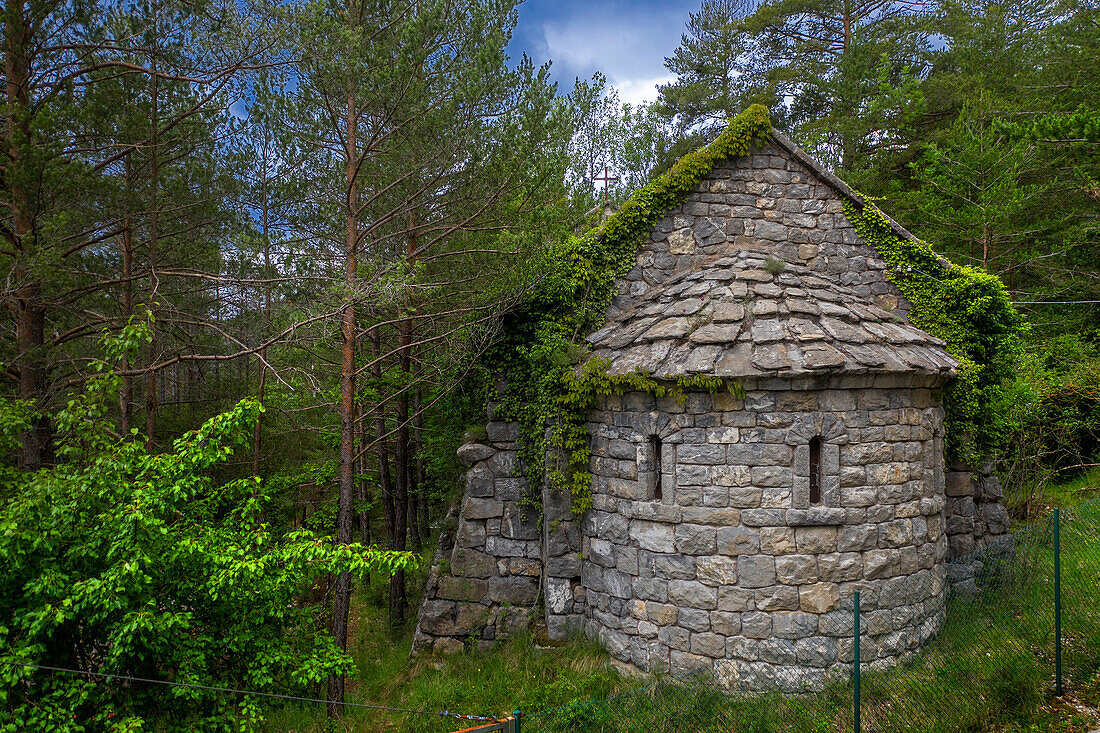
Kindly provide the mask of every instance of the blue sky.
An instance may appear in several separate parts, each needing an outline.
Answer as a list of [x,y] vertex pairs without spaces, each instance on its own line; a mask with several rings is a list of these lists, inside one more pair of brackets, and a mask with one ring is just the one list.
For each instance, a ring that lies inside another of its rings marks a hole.
[[569,91],[575,77],[589,77],[596,71],[602,72],[619,91],[621,101],[635,103],[656,98],[655,85],[672,79],[664,65],[664,58],[676,50],[690,13],[698,9],[699,0],[638,1],[612,0],[527,0],[519,6],[519,19],[510,48],[511,55],[517,59],[524,51],[537,63],[553,60],[552,74],[562,92]]

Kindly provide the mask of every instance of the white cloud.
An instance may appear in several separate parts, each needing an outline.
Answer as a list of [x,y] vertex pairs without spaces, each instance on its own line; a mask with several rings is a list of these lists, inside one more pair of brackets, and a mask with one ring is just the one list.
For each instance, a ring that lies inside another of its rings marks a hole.
[[602,72],[619,92],[621,101],[636,104],[642,101],[651,101],[657,97],[656,85],[673,79],[664,66],[664,58],[672,53],[679,43],[687,14],[682,8],[671,3],[660,10],[645,9],[632,13],[606,5],[571,15],[563,20],[549,20],[543,23],[542,51],[551,59],[559,72],[564,71],[571,75],[586,77],[597,71]]
[[620,101],[634,105],[644,102],[652,102],[658,98],[657,85],[666,84],[677,79],[674,75],[667,74],[655,78],[643,79],[611,80],[611,84],[618,90]]

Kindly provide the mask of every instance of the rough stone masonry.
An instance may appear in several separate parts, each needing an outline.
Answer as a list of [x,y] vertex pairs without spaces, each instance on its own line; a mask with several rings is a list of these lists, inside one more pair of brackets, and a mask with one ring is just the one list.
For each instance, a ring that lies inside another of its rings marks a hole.
[[[746,390],[742,400],[725,391],[692,393],[684,404],[639,393],[607,398],[589,416],[594,507],[580,518],[547,482],[531,487],[517,458],[518,425],[494,420],[496,405],[490,405],[487,443],[463,445],[459,457],[470,467],[456,528],[444,537],[434,563],[412,648],[445,651],[494,642],[541,617],[551,639],[582,635],[599,639],[615,659],[644,671],[707,670],[732,689],[818,690],[852,663],[852,598],[858,588],[866,618],[860,660],[875,669],[916,654],[941,624],[949,582],[969,583],[966,573],[947,579],[946,559],[967,554],[1007,530],[1008,520],[990,467],[944,466],[941,390],[955,375],[956,363],[939,341],[908,323],[906,300],[889,281],[880,255],[861,241],[844,214],[844,201],[865,202],[778,132],[770,144],[748,156],[720,164],[654,228],[606,314],[605,326],[589,336],[594,358],[606,359],[615,375],[640,369],[663,378],[700,374],[736,381]],[[541,512],[523,500],[541,492]]]

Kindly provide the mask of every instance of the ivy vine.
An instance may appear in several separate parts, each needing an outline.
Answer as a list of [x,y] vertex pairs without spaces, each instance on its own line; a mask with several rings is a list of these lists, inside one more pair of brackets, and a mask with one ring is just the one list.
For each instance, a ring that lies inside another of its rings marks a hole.
[[948,456],[973,464],[992,456],[1003,440],[1004,426],[1001,406],[1005,397],[1004,385],[1011,379],[1016,358],[1020,351],[1020,338],[1027,329],[1026,321],[1012,306],[1007,289],[998,277],[978,268],[952,263],[935,253],[928,243],[900,238],[883,214],[869,200],[862,209],[851,201],[844,201],[845,213],[863,242],[873,246],[886,262],[888,279],[896,285],[910,304],[909,322],[946,342],[948,351],[959,361],[958,377],[944,391],[946,445]]

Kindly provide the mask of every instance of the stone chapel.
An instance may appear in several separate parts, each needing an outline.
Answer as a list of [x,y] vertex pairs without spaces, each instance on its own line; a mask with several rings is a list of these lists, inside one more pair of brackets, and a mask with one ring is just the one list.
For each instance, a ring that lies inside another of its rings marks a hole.
[[[868,620],[862,658],[872,666],[888,666],[917,652],[939,629],[950,584],[946,562],[968,553],[1009,528],[996,477],[962,466],[945,466],[942,389],[955,375],[957,364],[940,341],[908,323],[908,302],[887,277],[886,264],[874,248],[862,242],[844,212],[846,203],[862,208],[868,203],[777,131],[747,156],[722,161],[653,228],[606,314],[605,326],[587,337],[594,355],[609,360],[611,373],[698,374],[738,380],[746,394],[691,392],[685,404],[640,393],[608,397],[589,415],[593,508],[578,518],[565,498],[543,485],[541,514],[520,504],[531,489],[517,459],[518,424],[495,421],[496,405],[490,403],[486,442],[463,445],[459,458],[469,467],[456,525],[441,541],[420,613],[412,650],[453,651],[471,643],[488,644],[540,621],[551,640],[583,635],[598,639],[615,659],[645,672],[706,670],[734,689],[816,690],[851,664],[851,592],[859,588]],[[891,221],[898,236],[913,236]]]

